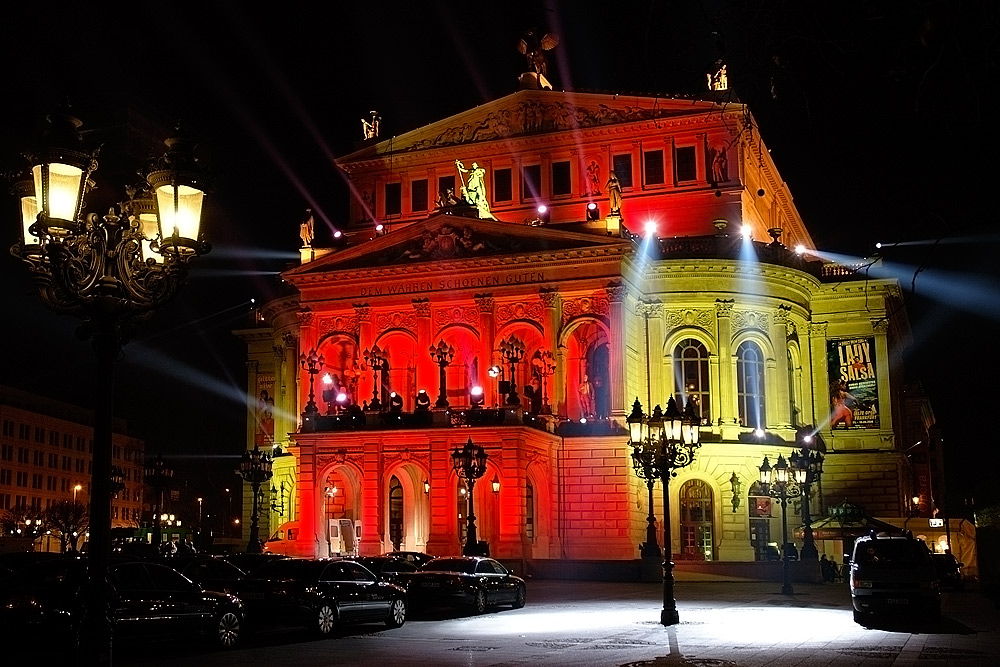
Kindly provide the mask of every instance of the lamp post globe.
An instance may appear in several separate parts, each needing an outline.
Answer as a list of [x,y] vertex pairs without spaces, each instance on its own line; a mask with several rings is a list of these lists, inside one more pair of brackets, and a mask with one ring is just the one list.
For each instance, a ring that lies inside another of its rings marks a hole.
[[253,450],[245,451],[242,457],[239,470],[241,477],[251,486],[252,496],[251,521],[247,549],[247,553],[261,553],[263,548],[259,533],[259,517],[260,507],[263,497],[260,486],[271,479],[273,462],[270,456],[255,444]]

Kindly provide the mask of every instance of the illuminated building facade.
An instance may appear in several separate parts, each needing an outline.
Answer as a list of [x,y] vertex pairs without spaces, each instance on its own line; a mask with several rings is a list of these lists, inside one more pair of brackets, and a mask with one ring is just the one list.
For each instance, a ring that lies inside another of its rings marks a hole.
[[[764,456],[788,455],[806,433],[825,456],[824,475],[811,494],[812,517],[847,499],[879,518],[905,517],[916,482],[904,451],[901,353],[910,335],[898,285],[822,260],[745,106],[713,99],[672,99],[525,90],[386,141],[373,138],[337,162],[355,193],[343,237],[320,249],[305,236],[301,264],[283,274],[291,293],[260,308],[254,327],[237,332],[248,344],[249,444],[281,445],[282,514],[266,517],[265,526],[294,521],[297,553],[324,555],[341,550],[340,519],[361,524],[358,550],[365,555],[396,549],[459,554],[464,539],[465,485],[452,468],[451,453],[471,439],[488,453],[487,471],[474,489],[478,532],[494,556],[511,559],[635,559],[647,532],[647,487],[632,470],[625,418],[637,398],[647,413],[673,395],[682,406],[690,401],[703,422],[697,459],[670,483],[671,552],[677,560],[752,561],[766,558],[768,543],[781,542],[779,510],[755,483]],[[819,547],[839,557],[843,545],[830,540]],[[472,202],[484,189],[488,207],[465,205]],[[657,490],[653,514],[663,517]]]
[[[9,510],[28,509],[30,514],[38,515],[56,502],[74,500],[83,505],[90,504],[93,436],[93,413],[82,408],[7,387],[0,387],[0,419],[3,431],[0,440],[0,516]],[[126,434],[126,423],[118,420],[113,437],[113,464],[122,470],[125,487],[112,500],[112,527],[138,527],[143,506],[143,441]],[[53,540],[51,544],[42,544],[43,549],[57,549],[57,542]]]

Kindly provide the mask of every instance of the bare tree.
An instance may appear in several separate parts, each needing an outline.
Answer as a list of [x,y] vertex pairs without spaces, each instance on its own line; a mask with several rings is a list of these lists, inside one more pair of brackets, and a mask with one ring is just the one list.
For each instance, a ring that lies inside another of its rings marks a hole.
[[43,520],[47,528],[53,531],[60,540],[61,551],[77,551],[77,544],[80,537],[89,528],[89,511],[85,505],[72,501],[67,500],[54,503],[44,513]]

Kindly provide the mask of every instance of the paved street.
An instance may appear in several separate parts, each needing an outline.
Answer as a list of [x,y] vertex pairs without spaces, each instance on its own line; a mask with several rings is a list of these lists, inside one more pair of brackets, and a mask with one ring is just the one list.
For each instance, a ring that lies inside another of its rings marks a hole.
[[846,585],[796,584],[793,597],[781,596],[779,583],[678,582],[676,589],[681,624],[667,629],[658,624],[662,588],[656,584],[529,581],[529,602],[522,610],[503,609],[480,616],[414,616],[400,629],[388,630],[379,625],[347,627],[332,639],[316,639],[302,629],[271,630],[250,636],[241,650],[225,652],[185,649],[169,643],[117,647],[116,665],[177,665],[179,659],[187,667],[259,664],[342,665],[460,665],[469,667],[560,666],[726,666],[789,665],[885,666],[920,665],[924,667],[995,665],[1000,661],[1000,612],[975,590],[944,593],[944,621],[938,626],[909,623],[867,630],[853,622]]

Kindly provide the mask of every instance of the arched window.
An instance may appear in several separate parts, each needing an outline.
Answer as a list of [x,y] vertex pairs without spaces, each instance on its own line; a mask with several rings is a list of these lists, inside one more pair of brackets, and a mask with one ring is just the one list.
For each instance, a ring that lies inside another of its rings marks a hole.
[[796,426],[800,424],[798,401],[798,389],[796,379],[796,370],[794,366],[794,360],[791,349],[786,349],[787,359],[787,374],[789,405],[790,415],[789,413],[790,424]]
[[393,476],[390,481],[389,488],[389,538],[394,550],[401,550],[402,539],[403,535],[403,518],[404,514],[403,499],[403,489],[397,477]]
[[713,522],[713,500],[712,491],[708,484],[701,480],[690,480],[682,486],[679,493],[681,509],[681,543],[682,557],[697,560],[714,560]]
[[694,339],[685,339],[676,346],[673,353],[674,363],[675,396],[679,407],[683,408],[689,401],[693,404],[695,411],[702,419],[702,423],[711,423],[711,418],[709,386],[709,358],[708,351],[702,343]]
[[742,424],[752,428],[764,428],[766,424],[765,406],[764,365],[764,357],[758,345],[751,341],[745,341],[737,348],[737,394],[739,417]]

